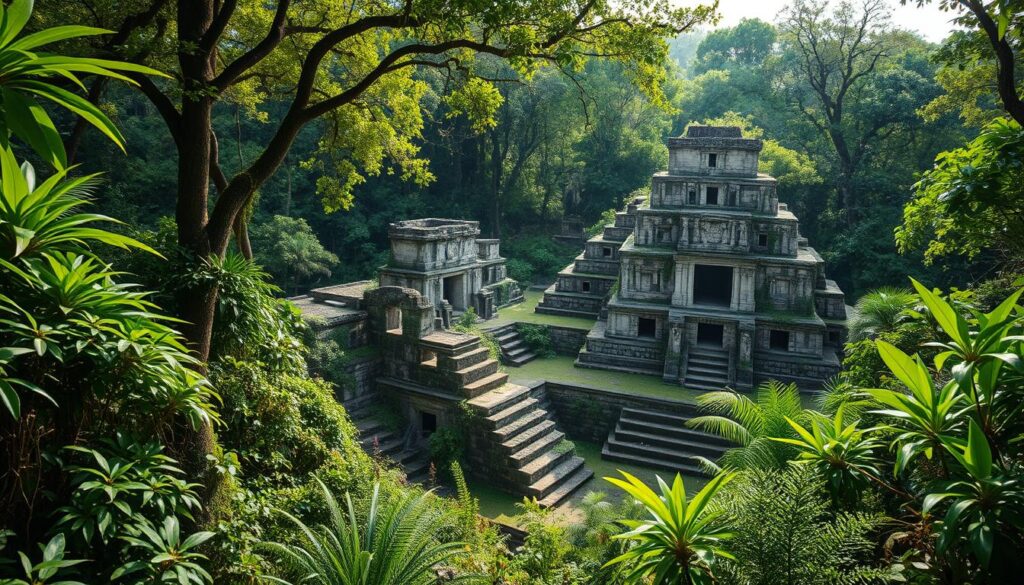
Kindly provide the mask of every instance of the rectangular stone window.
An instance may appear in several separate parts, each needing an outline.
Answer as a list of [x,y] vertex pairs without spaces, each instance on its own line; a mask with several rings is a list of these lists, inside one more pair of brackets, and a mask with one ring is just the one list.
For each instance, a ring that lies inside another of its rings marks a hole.
[[656,229],[656,237],[657,243],[672,243],[672,231],[670,226],[658,226]]
[[591,285],[590,281],[582,281],[581,286],[581,291],[585,293],[591,292]]
[[769,337],[769,345],[770,349],[780,351],[789,351],[789,340],[790,334],[788,331],[776,330],[770,330]]
[[608,247],[602,247],[602,255],[605,257],[611,257],[613,252],[612,248]]
[[717,153],[708,153],[708,167],[713,168],[717,167],[718,157]]
[[717,187],[706,187],[706,204],[711,205],[718,205],[718,197],[719,191]]
[[758,233],[758,246],[763,248],[768,246],[768,233]]
[[656,320],[652,318],[638,317],[637,336],[639,337],[654,338],[656,334]]
[[696,190],[692,189],[690,189],[688,195],[688,203],[692,205],[695,205],[697,200],[697,194]]

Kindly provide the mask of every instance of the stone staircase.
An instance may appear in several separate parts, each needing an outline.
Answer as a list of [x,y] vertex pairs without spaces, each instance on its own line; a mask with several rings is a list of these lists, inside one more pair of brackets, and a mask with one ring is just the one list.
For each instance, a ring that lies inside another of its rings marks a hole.
[[589,239],[585,244],[583,252],[570,264],[558,273],[556,281],[544,291],[544,297],[534,311],[538,313],[587,318],[598,318],[619,276],[619,249],[632,232],[636,224],[637,210],[645,201],[645,197],[637,197],[628,202],[624,210],[617,212],[614,223],[604,226],[602,233]]
[[723,349],[699,345],[694,345],[688,351],[684,382],[684,387],[700,390],[717,391],[729,385],[729,356]]
[[359,411],[352,414],[353,421],[359,433],[359,443],[366,452],[373,456],[386,456],[402,468],[409,482],[422,484],[428,481],[430,462],[427,453],[418,445],[407,445],[403,437],[389,428],[376,417],[367,411]]
[[494,482],[507,481],[516,486],[518,492],[537,499],[542,506],[551,507],[558,504],[592,477],[594,472],[589,470],[551,418],[545,404],[530,396],[530,388],[515,384],[506,384],[500,388],[492,390],[467,402],[482,420],[479,426],[472,455],[477,458],[476,464],[484,467]]
[[518,367],[523,365],[536,358],[535,353],[531,351],[522,338],[515,324],[509,324],[490,331],[491,334],[497,342],[500,348],[502,361],[508,365]]
[[698,430],[687,428],[684,423],[698,414],[695,405],[681,405],[680,412],[676,414],[629,408],[623,408],[616,426],[609,436],[602,450],[603,459],[682,473],[686,475],[704,475],[695,457],[703,457],[715,462],[728,449],[734,446],[724,439]]

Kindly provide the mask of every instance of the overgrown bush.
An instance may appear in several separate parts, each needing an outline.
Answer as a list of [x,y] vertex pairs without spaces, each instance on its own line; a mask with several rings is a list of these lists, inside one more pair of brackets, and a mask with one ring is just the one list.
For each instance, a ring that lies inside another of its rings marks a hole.
[[544,325],[521,323],[517,323],[516,327],[524,342],[530,350],[539,357],[544,358],[554,357],[556,353],[550,337],[550,333],[548,327]]
[[508,276],[526,286],[535,283],[548,282],[554,279],[556,274],[571,262],[579,252],[578,248],[557,243],[545,234],[502,241],[502,253],[508,260],[506,264]]
[[439,472],[449,470],[453,462],[461,462],[465,449],[465,438],[462,429],[446,426],[439,429],[431,435],[428,442],[431,460]]

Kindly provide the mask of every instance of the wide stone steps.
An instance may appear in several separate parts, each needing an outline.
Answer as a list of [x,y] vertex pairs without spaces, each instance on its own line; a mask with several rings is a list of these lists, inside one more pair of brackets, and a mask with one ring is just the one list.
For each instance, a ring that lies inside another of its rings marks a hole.
[[519,418],[493,431],[493,435],[501,442],[507,441],[519,433],[529,428],[533,425],[539,424],[548,417],[546,410],[538,408],[523,415]]
[[483,440],[491,454],[487,465],[491,472],[505,478],[518,493],[537,498],[545,505],[553,506],[562,500],[593,474],[583,466],[583,459],[575,455],[573,448],[564,442],[564,433],[558,430],[547,409],[548,404],[531,396],[530,388],[514,384],[505,384],[468,401],[469,406],[483,417],[483,429],[477,431],[478,440]]
[[563,432],[556,430],[552,430],[528,444],[520,446],[522,447],[510,455],[510,460],[514,463],[515,468],[519,469],[528,464],[536,458],[541,456],[560,443],[565,437]]
[[[529,495],[538,499],[541,505],[548,506],[555,505],[571,493],[574,489],[593,476],[593,472],[585,467],[583,457],[573,456],[559,464],[530,484],[527,490]],[[568,487],[555,497],[548,497],[554,495],[557,490],[563,487]],[[569,479],[575,480],[567,486],[563,485]],[[585,474],[585,479],[580,473]]]
[[483,378],[497,373],[499,369],[499,364],[497,360],[492,359],[488,359],[454,372],[459,378],[461,384],[465,385],[474,382]]
[[455,369],[460,370],[490,359],[490,352],[488,347],[478,347],[471,350],[464,352],[452,357]]
[[723,351],[696,347],[691,349],[688,355],[686,373],[684,380],[684,385],[690,388],[701,390],[719,390],[729,385],[729,362],[727,354]]
[[524,416],[530,412],[538,405],[538,401],[533,398],[527,397],[522,400],[518,401],[503,409],[493,414],[486,417],[486,421],[491,429],[498,429]]
[[524,482],[531,485],[538,481],[545,475],[574,456],[572,449],[565,450],[553,449],[536,458],[517,470],[517,473]]
[[510,454],[515,453],[526,445],[550,432],[554,431],[556,426],[554,422],[550,420],[544,420],[538,424],[517,434],[509,439],[501,443],[501,447]]
[[530,393],[530,389],[525,386],[514,384],[506,384],[500,388],[493,390],[473,399],[469,400],[468,404],[483,416],[487,417],[507,408],[515,403],[529,398]]
[[609,436],[602,450],[602,458],[693,475],[703,473],[696,458],[701,457],[715,461],[732,445],[723,439],[685,426],[688,420],[697,415],[696,407],[681,404],[678,414],[631,408],[622,409],[619,420]]
[[509,377],[505,372],[497,372],[473,382],[464,386],[463,390],[465,395],[470,398],[474,398],[484,393],[494,389],[500,387],[506,383]]
[[423,450],[418,448],[406,448],[403,440],[373,415],[366,412],[354,412],[352,414],[354,424],[358,432],[358,441],[363,450],[373,456],[385,456],[401,467],[410,483],[425,483],[429,478],[429,458]]
[[511,366],[518,367],[530,361],[536,357],[535,353],[529,350],[514,324],[510,324],[496,329],[491,332],[499,346],[501,353],[502,361]]

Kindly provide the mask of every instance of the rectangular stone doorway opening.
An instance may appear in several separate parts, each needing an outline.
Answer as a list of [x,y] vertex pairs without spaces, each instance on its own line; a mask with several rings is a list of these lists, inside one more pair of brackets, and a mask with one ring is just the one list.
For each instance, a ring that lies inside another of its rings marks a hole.
[[436,414],[427,412],[421,412],[420,414],[421,432],[424,437],[429,436],[437,431],[437,418]]
[[699,323],[697,327],[697,345],[720,348],[723,346],[724,334],[724,326],[720,324],[704,323]]
[[464,294],[464,275],[459,274],[443,278],[443,298],[456,310],[465,310],[466,306]]
[[695,265],[694,273],[693,298],[695,303],[699,304],[723,307],[727,308],[731,306],[733,282],[733,266]]

